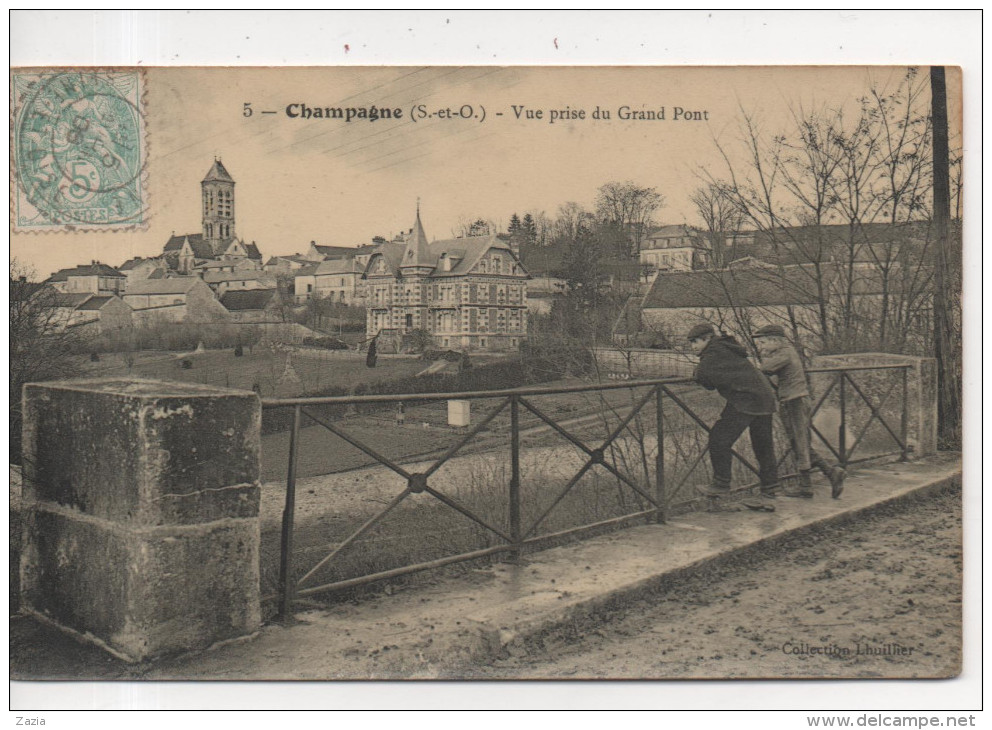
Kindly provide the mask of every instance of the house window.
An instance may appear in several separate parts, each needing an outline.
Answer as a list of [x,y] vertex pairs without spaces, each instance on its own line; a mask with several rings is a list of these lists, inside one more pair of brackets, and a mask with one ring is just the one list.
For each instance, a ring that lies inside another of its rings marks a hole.
[[502,273],[502,261],[500,256],[493,256],[493,273],[499,274]]
[[405,324],[407,328],[412,328],[413,326],[413,315],[411,314],[406,314],[405,317]]
[[484,338],[480,338],[480,347],[486,347],[486,339]]

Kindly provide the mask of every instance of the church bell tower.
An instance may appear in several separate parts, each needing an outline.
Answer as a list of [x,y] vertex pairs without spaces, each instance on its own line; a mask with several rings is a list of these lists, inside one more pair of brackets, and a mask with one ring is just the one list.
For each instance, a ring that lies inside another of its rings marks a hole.
[[235,182],[223,165],[219,158],[215,158],[213,165],[201,183],[202,194],[203,228],[203,240],[210,245],[215,255],[223,253],[230,241],[236,237],[235,226],[235,209],[234,192]]

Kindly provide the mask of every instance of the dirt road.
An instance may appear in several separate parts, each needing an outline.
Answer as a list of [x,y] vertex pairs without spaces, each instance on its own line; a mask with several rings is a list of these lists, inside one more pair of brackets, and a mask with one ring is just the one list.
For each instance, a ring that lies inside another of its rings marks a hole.
[[948,492],[932,502],[912,502],[865,520],[819,530],[749,564],[731,566],[689,580],[665,596],[642,599],[604,617],[602,622],[543,637],[513,650],[512,655],[471,672],[477,678],[578,678],[821,677],[947,677],[959,672],[961,637],[961,520],[959,492]]

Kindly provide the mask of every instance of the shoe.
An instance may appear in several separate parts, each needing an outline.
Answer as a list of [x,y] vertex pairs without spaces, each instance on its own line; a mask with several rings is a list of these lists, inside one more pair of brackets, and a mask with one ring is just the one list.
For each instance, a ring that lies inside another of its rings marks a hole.
[[743,500],[742,504],[749,509],[756,511],[773,512],[775,511],[775,506],[769,498],[763,495],[760,496],[750,497]]
[[698,493],[708,497],[719,497],[728,495],[730,492],[730,485],[714,484],[709,485],[697,485],[695,488]]
[[832,467],[828,476],[832,488],[831,493],[832,499],[838,499],[842,493],[844,488],[844,483],[847,475],[846,470],[840,467]]

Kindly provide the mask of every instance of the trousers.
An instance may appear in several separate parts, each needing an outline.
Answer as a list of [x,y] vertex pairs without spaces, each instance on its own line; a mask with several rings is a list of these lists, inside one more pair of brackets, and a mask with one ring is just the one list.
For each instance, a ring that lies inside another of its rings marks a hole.
[[770,487],[778,485],[777,468],[772,430],[772,414],[760,415],[745,414],[728,403],[719,418],[710,430],[708,448],[712,465],[714,484],[729,486],[731,481],[732,451],[733,446],[745,430],[749,430],[753,450],[759,466],[759,477],[762,487]]
[[781,402],[780,416],[796,457],[798,467],[801,472],[808,472],[815,467],[826,473],[829,466],[819,453],[812,448],[810,427],[811,419],[809,397],[803,396]]

